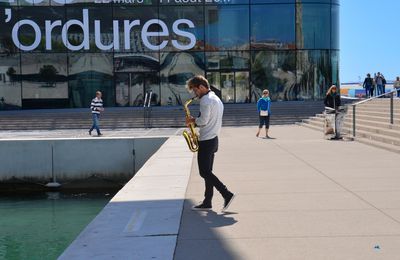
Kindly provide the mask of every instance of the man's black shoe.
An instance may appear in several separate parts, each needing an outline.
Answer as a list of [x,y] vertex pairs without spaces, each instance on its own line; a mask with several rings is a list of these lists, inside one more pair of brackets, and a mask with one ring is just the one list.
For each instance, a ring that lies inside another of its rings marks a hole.
[[222,209],[222,212],[226,211],[231,204],[235,196],[233,193],[231,193],[225,198],[224,199],[224,205]]
[[196,206],[194,206],[193,205],[192,210],[200,211],[198,210],[211,210],[212,208],[212,206],[207,204],[202,203]]
[[91,135],[91,131],[90,130],[88,131],[89,135]]

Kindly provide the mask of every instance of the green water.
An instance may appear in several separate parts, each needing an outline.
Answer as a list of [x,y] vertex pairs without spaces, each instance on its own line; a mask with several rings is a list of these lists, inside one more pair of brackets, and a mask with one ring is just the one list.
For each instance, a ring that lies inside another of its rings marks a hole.
[[0,195],[0,259],[13,260],[39,260],[56,259],[101,210],[113,196],[109,193],[81,194],[42,193],[41,194],[18,196],[8,196]]

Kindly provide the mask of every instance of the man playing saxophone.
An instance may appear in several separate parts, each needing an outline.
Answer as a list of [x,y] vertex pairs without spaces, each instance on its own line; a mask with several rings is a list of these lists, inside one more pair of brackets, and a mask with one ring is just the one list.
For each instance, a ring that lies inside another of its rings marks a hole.
[[218,135],[220,132],[222,124],[223,108],[224,110],[223,104],[216,94],[210,90],[210,86],[207,80],[202,76],[195,76],[187,81],[187,85],[189,90],[193,91],[196,96],[200,99],[200,114],[198,118],[188,117],[186,119],[186,123],[188,126],[193,123],[200,128],[199,135],[198,165],[200,176],[205,180],[205,187],[204,200],[198,205],[191,208],[194,210],[210,210],[212,207],[212,200],[214,187],[220,192],[224,199],[224,205],[222,211],[227,210],[235,195],[227,189],[227,188],[212,172],[213,168],[214,156],[218,149]]

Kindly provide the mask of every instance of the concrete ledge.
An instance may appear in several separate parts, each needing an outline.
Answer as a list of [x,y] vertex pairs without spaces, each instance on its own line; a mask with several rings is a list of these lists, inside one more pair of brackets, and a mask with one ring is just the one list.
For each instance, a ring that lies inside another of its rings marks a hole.
[[83,259],[173,259],[174,252],[185,198],[185,194],[191,170],[193,155],[187,148],[185,141],[182,137],[171,137],[146,163],[134,177],[116,195],[100,213],[81,233],[59,258],[60,260]]
[[166,137],[137,138],[86,138],[76,139],[70,138],[58,139],[4,140],[0,141],[0,183],[14,178],[33,180],[39,182],[45,182],[50,181],[54,175],[59,182],[66,182],[72,180],[82,180],[94,175],[110,179],[123,180],[128,180],[166,140]]

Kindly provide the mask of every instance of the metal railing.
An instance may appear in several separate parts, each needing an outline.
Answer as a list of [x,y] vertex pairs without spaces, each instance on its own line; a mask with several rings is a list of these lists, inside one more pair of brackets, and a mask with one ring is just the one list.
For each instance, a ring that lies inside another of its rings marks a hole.
[[145,97],[143,105],[144,112],[143,113],[144,127],[147,128],[151,128],[151,115],[152,109],[151,104],[151,100],[153,92],[151,91],[145,93]]
[[393,126],[394,120],[394,106],[393,101],[394,95],[397,91],[396,90],[389,92],[373,97],[361,101],[350,105],[352,106],[353,118],[352,123],[353,137],[356,137],[356,106],[360,105],[385,96],[390,96],[390,124],[392,124]]

